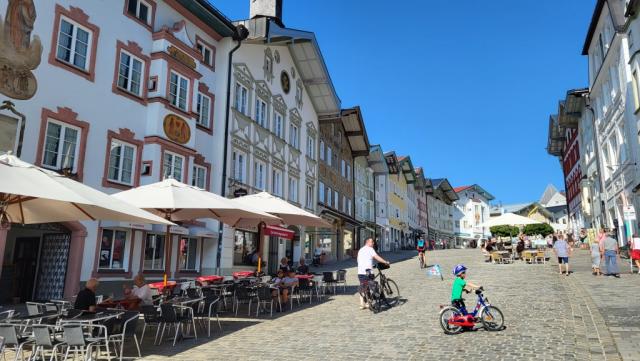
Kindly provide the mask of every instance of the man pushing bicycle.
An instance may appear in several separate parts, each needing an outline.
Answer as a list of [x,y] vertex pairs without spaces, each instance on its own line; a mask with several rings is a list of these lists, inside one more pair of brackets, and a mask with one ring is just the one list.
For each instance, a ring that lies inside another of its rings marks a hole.
[[[374,259],[381,263],[389,264],[389,262],[379,256],[373,247],[374,243],[373,238],[369,238],[365,240],[365,245],[358,251],[357,260],[358,277],[360,284],[361,289],[367,286],[369,279],[368,272],[371,272],[373,268],[373,259]],[[363,297],[361,291],[360,296],[360,309],[364,309],[368,308]]]

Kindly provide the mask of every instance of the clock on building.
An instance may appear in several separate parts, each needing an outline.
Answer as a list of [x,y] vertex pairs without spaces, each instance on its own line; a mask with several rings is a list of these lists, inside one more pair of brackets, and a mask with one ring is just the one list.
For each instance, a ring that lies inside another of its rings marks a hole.
[[288,74],[286,71],[282,71],[281,74],[280,78],[282,90],[283,90],[285,94],[288,94],[290,90],[290,79]]

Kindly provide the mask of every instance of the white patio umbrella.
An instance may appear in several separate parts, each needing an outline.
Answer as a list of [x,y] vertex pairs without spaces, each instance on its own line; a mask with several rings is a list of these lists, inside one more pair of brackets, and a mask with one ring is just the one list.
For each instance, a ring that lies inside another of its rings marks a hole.
[[[149,211],[168,220],[176,221],[203,218],[213,218],[230,225],[234,226],[241,221],[257,224],[261,222],[268,224],[281,224],[281,219],[248,206],[243,206],[233,202],[229,199],[177,181],[173,179],[167,179],[160,182],[142,186],[114,194],[114,197],[124,200]],[[166,229],[166,241],[170,239],[171,234],[169,225]],[[168,260],[169,247],[165,246]]]
[[489,228],[494,226],[505,225],[518,226],[522,225],[535,224],[541,223],[541,222],[522,216],[512,213],[506,213],[500,216],[491,218],[487,221],[479,225],[479,227],[487,227]]
[[38,223],[88,220],[105,220],[160,224],[173,224],[166,220],[76,181],[54,172],[44,169],[23,161],[10,154],[2,154],[0,158],[0,221],[5,222],[12,222],[25,224]]
[[284,224],[293,225],[325,227],[332,227],[329,223],[317,216],[280,198],[274,196],[267,192],[262,192],[255,194],[249,195],[233,199],[232,201],[240,205],[247,206],[252,206],[265,212],[275,215],[282,219]]

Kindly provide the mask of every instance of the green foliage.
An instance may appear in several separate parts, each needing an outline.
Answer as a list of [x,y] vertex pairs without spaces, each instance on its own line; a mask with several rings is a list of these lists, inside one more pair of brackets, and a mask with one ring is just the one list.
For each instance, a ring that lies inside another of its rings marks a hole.
[[490,227],[490,231],[493,236],[498,237],[502,237],[517,236],[520,232],[519,228],[514,226],[506,225],[500,225],[496,226]]
[[537,223],[539,224],[534,224],[526,225],[523,229],[523,234],[531,236],[540,234],[544,237],[555,232],[551,225],[544,223]]

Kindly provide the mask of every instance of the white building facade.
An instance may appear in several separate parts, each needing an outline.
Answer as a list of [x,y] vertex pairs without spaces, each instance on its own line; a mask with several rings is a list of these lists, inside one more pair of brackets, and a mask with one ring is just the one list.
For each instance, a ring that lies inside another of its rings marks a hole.
[[[227,56],[217,50],[223,38],[231,35],[236,27],[205,1],[186,2],[174,0],[130,0],[103,2],[63,1],[36,3],[37,17],[33,31],[43,44],[42,61],[35,74],[40,86],[35,96],[28,101],[15,101],[16,109],[26,116],[25,140],[21,156],[24,160],[54,171],[64,170],[74,178],[92,187],[111,193],[170,177],[214,192],[213,170],[220,171],[215,145],[216,122],[220,117],[222,107],[216,107],[217,90],[220,86],[217,67]],[[74,222],[33,226],[13,226],[2,241],[3,276],[18,275],[16,296],[21,300],[62,298],[74,295],[82,282],[92,277],[101,277],[104,288],[115,284],[119,290],[123,281],[141,272],[150,280],[161,279],[164,272],[173,277],[194,276],[214,270],[216,239],[215,223],[193,220],[173,229],[175,233],[171,240],[164,239],[164,230],[146,225],[106,222]],[[25,273],[25,264],[31,262],[39,266]],[[28,260],[18,257],[25,252],[33,256]],[[170,259],[164,259],[167,246],[170,250]],[[0,7],[2,13],[6,11],[5,1]]]
[[454,207],[457,211],[454,213],[460,216],[455,217],[455,234],[458,239],[458,245],[467,244],[474,240],[478,243],[480,239],[488,238],[491,234],[489,228],[481,225],[488,220],[490,216],[490,206],[489,202],[495,197],[478,185],[474,184],[469,186],[456,187],[454,189],[459,199],[455,201]]

